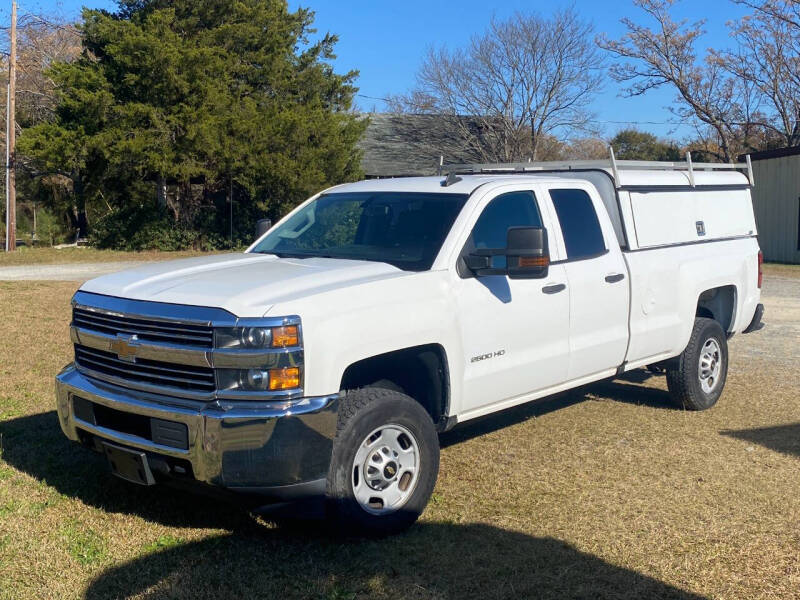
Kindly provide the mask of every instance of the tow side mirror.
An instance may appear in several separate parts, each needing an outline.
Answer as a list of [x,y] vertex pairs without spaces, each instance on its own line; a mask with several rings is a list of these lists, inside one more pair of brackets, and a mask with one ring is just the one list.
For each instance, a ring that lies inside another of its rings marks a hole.
[[547,230],[539,227],[510,227],[507,233],[506,255],[508,277],[514,279],[528,279],[545,278],[548,274],[550,262]]
[[256,239],[258,239],[272,227],[272,223],[271,219],[265,218],[266,219],[261,219],[257,221],[256,228]]
[[[513,279],[524,279],[545,278],[548,274],[550,261],[547,231],[543,228],[537,227],[510,227],[507,231],[507,237],[506,248],[498,249],[478,248],[463,256],[464,264],[475,276],[505,275]],[[493,268],[491,259],[496,256],[506,256],[506,268]]]

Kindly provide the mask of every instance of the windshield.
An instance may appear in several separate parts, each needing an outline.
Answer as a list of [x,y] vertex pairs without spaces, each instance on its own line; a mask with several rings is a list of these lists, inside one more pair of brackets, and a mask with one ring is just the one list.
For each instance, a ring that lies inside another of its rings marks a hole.
[[466,202],[467,194],[388,192],[365,192],[361,193],[333,193],[320,196],[275,228],[254,248],[253,252],[273,254],[282,257],[322,257],[385,262],[404,270],[429,270],[454,220]]

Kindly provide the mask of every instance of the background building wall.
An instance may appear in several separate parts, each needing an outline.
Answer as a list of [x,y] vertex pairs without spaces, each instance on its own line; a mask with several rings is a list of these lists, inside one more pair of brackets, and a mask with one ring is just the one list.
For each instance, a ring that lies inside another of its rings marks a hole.
[[800,264],[800,153],[761,158],[756,154],[752,164],[754,173],[755,185],[753,191],[754,208],[758,229],[759,244],[767,261]]

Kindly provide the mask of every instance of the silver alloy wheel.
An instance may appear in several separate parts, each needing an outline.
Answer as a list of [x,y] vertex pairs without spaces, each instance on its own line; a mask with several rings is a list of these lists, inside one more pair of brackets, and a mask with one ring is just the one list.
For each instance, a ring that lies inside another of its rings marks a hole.
[[703,346],[700,353],[698,374],[702,390],[709,395],[717,386],[722,368],[722,353],[719,345],[714,338],[709,338]]
[[412,494],[418,479],[420,455],[418,444],[412,433],[405,427],[395,424],[388,424],[374,430],[366,437],[357,450],[353,464],[351,483],[356,500],[365,511],[377,515],[384,515],[396,511],[406,503]]

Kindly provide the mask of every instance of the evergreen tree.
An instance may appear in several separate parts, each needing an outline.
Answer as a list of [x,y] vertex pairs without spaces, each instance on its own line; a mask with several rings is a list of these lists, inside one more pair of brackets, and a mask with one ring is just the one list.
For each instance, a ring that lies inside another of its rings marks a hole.
[[623,160],[677,161],[681,159],[681,154],[679,149],[674,143],[662,141],[652,134],[634,129],[626,129],[621,131],[611,140],[611,144],[614,149],[616,158]]
[[350,111],[356,73],[336,74],[331,67],[336,36],[328,34],[311,43],[313,13],[306,9],[289,12],[286,0],[119,0],[117,13],[85,9],[79,27],[83,37],[83,54],[76,62],[55,64],[50,71],[58,90],[55,120],[25,130],[18,147],[41,172],[69,176],[78,205],[86,207],[95,239],[103,246],[134,247],[174,247],[195,244],[201,235],[216,245],[224,241],[231,226],[229,201],[234,203],[234,242],[249,241],[257,217],[279,217],[304,198],[325,186],[359,177],[360,157],[355,145],[367,125]]

